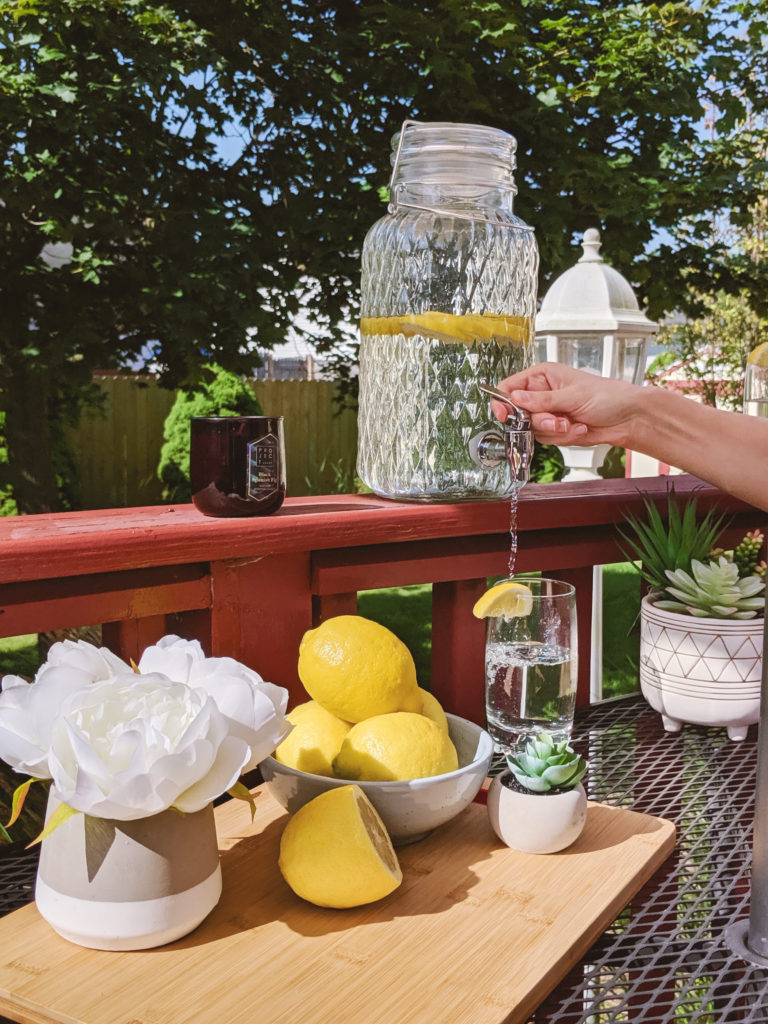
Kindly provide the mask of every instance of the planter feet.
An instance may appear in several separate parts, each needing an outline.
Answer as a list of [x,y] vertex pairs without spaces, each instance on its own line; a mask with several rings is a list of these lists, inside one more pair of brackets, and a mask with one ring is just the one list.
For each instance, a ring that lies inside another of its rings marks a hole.
[[661,714],[664,730],[671,733],[680,732],[682,725],[682,721],[668,716],[664,714]]
[[729,739],[735,742],[741,742],[745,740],[748,730],[748,726],[728,726],[727,731]]

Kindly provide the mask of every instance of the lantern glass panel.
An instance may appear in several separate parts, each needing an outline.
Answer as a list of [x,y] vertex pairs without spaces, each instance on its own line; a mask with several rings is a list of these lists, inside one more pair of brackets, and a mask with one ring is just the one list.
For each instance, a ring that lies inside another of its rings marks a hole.
[[556,361],[572,367],[601,375],[603,371],[604,349],[604,338],[602,334],[579,334],[542,335],[536,338],[537,357],[542,360]]
[[647,338],[638,336],[617,338],[617,357],[616,370],[614,376],[621,380],[635,384],[642,384],[644,378],[647,347]]

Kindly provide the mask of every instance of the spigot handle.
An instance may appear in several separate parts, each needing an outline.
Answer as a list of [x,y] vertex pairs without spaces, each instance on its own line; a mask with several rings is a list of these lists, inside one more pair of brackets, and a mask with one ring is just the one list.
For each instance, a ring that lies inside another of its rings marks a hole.
[[517,422],[514,426],[519,429],[525,422],[527,418],[523,410],[518,407],[510,398],[508,395],[488,383],[482,382],[478,382],[478,387],[480,391],[496,399],[504,404],[514,412]]

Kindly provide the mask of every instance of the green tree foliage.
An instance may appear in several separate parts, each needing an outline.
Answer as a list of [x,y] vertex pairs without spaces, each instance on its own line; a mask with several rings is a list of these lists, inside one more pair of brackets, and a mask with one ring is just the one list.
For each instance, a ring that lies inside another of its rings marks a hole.
[[165,421],[164,428],[164,439],[158,467],[158,476],[164,485],[163,498],[170,502],[187,502],[191,500],[190,481],[190,421],[193,416],[262,415],[262,408],[249,384],[236,375],[217,366],[208,367],[208,379],[201,380],[195,389],[180,391]]
[[[682,392],[695,396],[708,405],[741,411],[745,365],[749,352],[768,339],[768,314],[755,307],[752,294],[744,288],[734,295],[722,289],[701,293],[691,286],[688,293],[694,315],[663,326],[659,333],[659,340],[667,349],[650,368],[649,375],[656,383],[675,384]],[[768,264],[768,247],[766,232],[768,225],[768,194],[760,197],[751,210],[751,220],[744,226],[733,225],[726,216],[724,225],[713,222],[712,239],[723,238],[729,242],[736,262],[748,261],[763,271]],[[687,274],[683,271],[682,280],[687,281]]]
[[698,398],[706,404],[737,411],[742,409],[744,368],[749,352],[761,342],[768,340],[768,319],[757,314],[752,308],[748,294],[731,295],[721,290],[712,295],[699,297],[706,310],[701,315],[663,327],[659,333],[659,341],[669,348],[649,369],[649,376],[654,382],[677,386],[681,392]]
[[[252,342],[267,350],[283,337],[303,304],[309,309],[309,332],[333,336],[334,324],[356,317],[359,253],[365,231],[384,210],[380,190],[388,181],[390,137],[403,119],[474,121],[510,130],[519,139],[519,214],[537,229],[546,279],[570,265],[574,234],[594,225],[602,229],[618,267],[631,274],[652,316],[679,305],[677,266],[688,266],[693,287],[711,280],[724,289],[768,296],[761,268],[731,259],[727,247],[706,245],[706,211],[728,207],[737,222],[755,198],[753,141],[732,132],[748,108],[766,105],[764,37],[768,0],[573,1],[554,5],[548,0],[428,0],[420,4],[366,0],[187,0],[0,0],[0,147],[3,154],[0,259],[3,323],[0,351],[9,457],[0,484],[10,485],[22,511],[43,511],[59,502],[51,451],[64,412],[74,416],[89,393],[92,368],[154,366],[166,386],[192,385],[209,360],[243,374],[253,367]],[[718,134],[704,137],[698,128],[704,101],[716,111]],[[660,228],[666,241],[648,256],[648,245]]]

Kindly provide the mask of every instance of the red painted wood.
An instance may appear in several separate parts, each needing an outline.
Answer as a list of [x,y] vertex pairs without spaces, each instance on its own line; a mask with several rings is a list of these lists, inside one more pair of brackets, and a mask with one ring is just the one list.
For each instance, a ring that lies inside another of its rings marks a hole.
[[321,596],[313,594],[312,600],[313,616],[313,625],[316,626],[327,619],[341,615],[355,615],[358,611],[358,595],[355,591],[347,593],[334,593]]
[[[227,520],[202,516],[192,505],[111,510],[0,518],[0,583],[11,582],[213,560],[257,557],[291,551],[329,549],[380,543],[395,538],[399,541],[507,533],[510,510],[505,502],[440,505],[403,504],[365,495],[289,499],[274,516]],[[613,523],[623,508],[641,511],[642,497],[638,481],[622,479],[574,484],[529,485],[521,491],[518,520],[521,535],[529,531]],[[683,496],[698,488],[703,508],[713,501],[726,510],[745,510],[750,508],[691,477],[675,477],[675,490]],[[666,479],[642,480],[642,493],[663,504],[666,493]],[[749,510],[748,521],[762,523],[766,515]]]
[[481,724],[485,724],[484,689],[484,667],[485,623],[472,615],[472,607],[486,588],[485,576],[479,579],[437,583],[432,588],[432,621],[431,690],[446,710]]
[[167,614],[192,609],[209,607],[211,603],[210,582],[206,566],[194,565],[128,571],[121,573],[96,574],[51,580],[30,581],[3,585],[0,613],[0,635],[11,636],[46,630]]
[[103,629],[102,638],[103,645],[126,660],[131,659],[137,662],[145,648],[155,643],[167,633],[165,615],[155,615],[139,619],[126,619],[122,621],[106,624]]
[[168,633],[177,635],[185,639],[197,639],[200,643],[207,656],[211,656],[212,649],[211,644],[211,619],[210,609],[194,610],[166,615],[166,628]]
[[[507,574],[510,541],[508,533],[476,537],[456,537],[414,542],[384,544],[317,552],[313,558],[312,587],[314,593],[329,594],[339,592]],[[611,524],[593,527],[529,531],[521,534],[516,563],[518,572],[546,570],[564,565],[578,566],[623,560],[617,532]]]
[[253,668],[266,680],[288,688],[291,706],[307,699],[298,677],[298,649],[303,634],[312,627],[312,602],[309,587],[309,556],[306,551],[270,556],[255,560],[216,562],[211,565],[214,602],[211,612],[211,653],[215,656],[228,655]]

